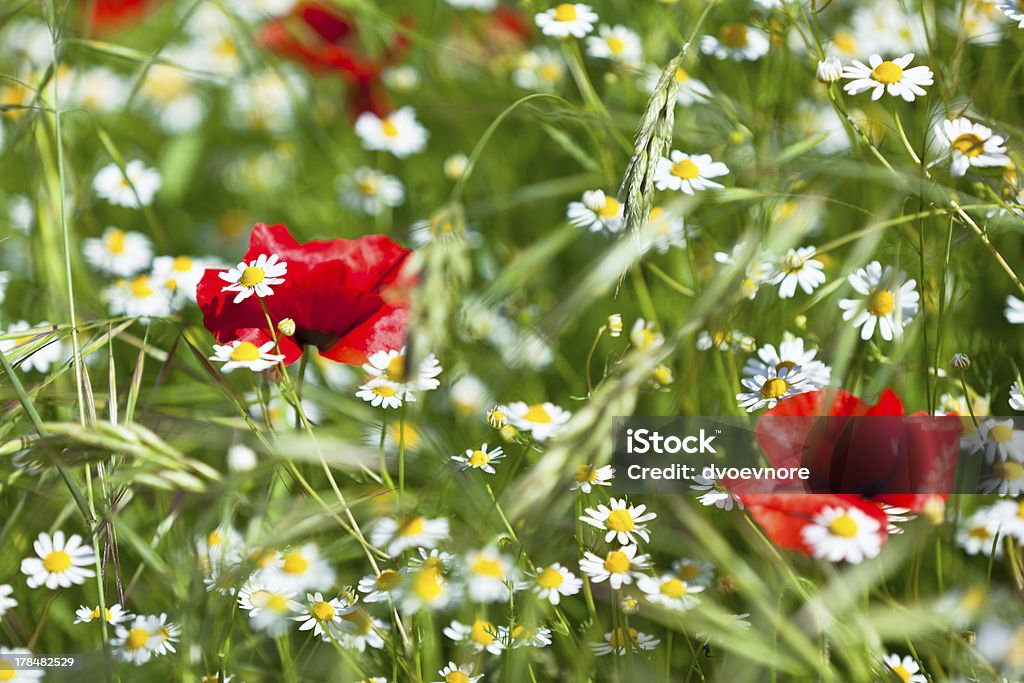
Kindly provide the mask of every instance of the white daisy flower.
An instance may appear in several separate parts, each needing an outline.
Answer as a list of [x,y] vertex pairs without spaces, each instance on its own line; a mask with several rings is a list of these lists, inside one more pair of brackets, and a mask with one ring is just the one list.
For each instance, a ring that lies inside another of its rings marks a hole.
[[236,340],[225,345],[213,344],[214,354],[208,360],[224,363],[221,368],[222,372],[228,373],[237,368],[244,368],[254,372],[260,372],[273,367],[284,360],[284,355],[271,353],[275,346],[275,341],[269,341],[258,347],[253,342]]
[[824,60],[818,60],[816,70],[816,77],[818,81],[826,84],[838,82],[842,78],[843,66],[841,60],[835,56],[829,56]]
[[787,334],[777,348],[768,343],[758,349],[757,356],[748,359],[743,369],[743,374],[748,377],[765,376],[773,369],[780,371],[787,367],[791,369],[798,367],[805,381],[793,390],[810,391],[828,386],[831,380],[831,368],[821,361],[816,359],[817,351],[813,349],[806,349],[804,339]]
[[156,282],[148,275],[138,275],[130,279],[119,279],[103,291],[103,296],[112,314],[139,318],[145,322],[152,318],[166,317],[171,315],[173,311],[171,292]]
[[386,350],[378,351],[370,355],[366,364],[361,367],[371,378],[370,383],[377,381],[386,383],[397,391],[400,397],[412,400],[409,396],[411,391],[430,391],[438,388],[441,384],[436,378],[443,371],[434,354],[430,353],[422,360],[418,369],[412,376],[406,376],[406,347],[396,350]]
[[762,30],[740,23],[727,23],[720,28],[718,36],[706,35],[702,36],[700,46],[701,52],[715,57],[720,60],[731,59],[735,61],[756,61],[768,53],[770,45],[768,37]]
[[636,506],[629,505],[625,499],[610,498],[610,507],[600,504],[596,508],[587,508],[579,519],[584,522],[601,530],[607,532],[604,537],[605,543],[611,543],[614,538],[621,545],[637,544],[636,536],[645,541],[650,541],[646,523],[658,516],[654,513],[646,513],[646,506],[641,504]]
[[852,80],[843,87],[848,94],[855,95],[868,90],[872,90],[872,100],[878,100],[887,91],[889,95],[901,97],[908,102],[913,102],[916,97],[925,95],[924,86],[933,85],[933,72],[926,66],[907,68],[914,58],[914,53],[909,53],[892,61],[882,59],[880,55],[874,53],[869,59],[869,66],[855,59],[852,65],[844,67],[843,77]]
[[660,347],[664,342],[664,338],[662,334],[654,331],[654,321],[647,322],[642,318],[638,318],[631,329],[630,336],[630,343],[641,351],[652,351]]
[[643,228],[642,239],[644,243],[643,251],[655,250],[660,254],[666,254],[672,248],[685,249],[689,240],[697,235],[697,231],[687,225],[683,217],[672,211],[668,211],[660,207],[653,207],[650,212],[647,224]]
[[1014,410],[1019,411],[1024,411],[1024,385],[1019,379],[1010,389],[1009,407]]
[[475,375],[467,374],[452,383],[449,389],[449,399],[455,412],[464,417],[480,414],[491,401],[491,395],[489,388]]
[[154,638],[153,651],[154,655],[162,655],[176,652],[174,645],[178,640],[180,635],[180,627],[173,623],[167,622],[167,616],[164,612],[157,616],[151,616],[147,617],[148,628]]
[[713,507],[729,511],[735,506],[743,510],[743,503],[716,479],[709,479],[699,475],[691,479],[690,490],[703,494],[698,497],[698,502],[707,507]]
[[940,148],[950,152],[952,157],[951,174],[958,177],[965,175],[970,167],[1005,167],[1011,162],[1007,155],[1005,144],[1006,140],[1003,136],[993,135],[992,129],[963,117],[947,120],[935,126],[936,141]]
[[261,579],[267,586],[297,593],[331,586],[335,579],[335,573],[326,560],[322,558],[316,543],[309,543],[282,553],[278,562],[261,571]]
[[918,312],[920,295],[915,289],[916,283],[913,279],[905,280],[905,272],[895,273],[891,266],[882,267],[878,261],[874,261],[847,277],[848,282],[863,299],[842,299],[839,303],[844,320],[852,320],[853,326],[861,328],[861,338],[866,341],[873,336],[876,326],[883,340],[888,341],[901,337],[904,326],[910,323]]
[[544,35],[562,38],[570,36],[577,38],[582,38],[592,31],[599,17],[588,5],[580,3],[563,3],[535,15],[535,22]]
[[444,575],[443,564],[439,561],[424,562],[421,567],[410,573],[407,584],[401,592],[401,612],[406,613],[412,613],[423,609],[436,610],[443,609],[456,599],[455,589]]
[[[197,92],[191,76],[185,67],[164,63],[155,63],[148,66],[142,83],[139,87],[139,100],[161,129],[166,133],[181,134],[194,130],[204,120],[207,110],[207,105],[202,96]],[[171,60],[182,63],[188,59],[188,55],[176,55],[165,49],[161,55]]]
[[339,191],[341,203],[372,216],[381,215],[386,209],[401,206],[405,197],[404,186],[397,177],[383,173],[368,167],[359,167],[349,175],[339,177],[336,181],[336,187]]
[[164,623],[165,615],[159,617],[139,615],[135,617],[129,625],[116,625],[114,635],[111,641],[112,650],[115,656],[123,661],[139,665],[144,664],[152,658],[173,650],[173,645],[167,645],[172,635]]
[[135,209],[150,205],[162,185],[162,177],[156,169],[147,168],[141,160],[133,160],[126,164],[123,171],[115,162],[102,168],[93,179],[93,189],[99,197],[114,205]]
[[370,535],[370,543],[377,547],[384,548],[389,555],[393,557],[400,555],[407,549],[418,547],[430,549],[434,548],[449,535],[449,521],[444,518],[436,518],[432,519],[417,515],[400,520],[388,517],[382,518],[374,525]]
[[508,583],[514,581],[513,568],[510,559],[491,546],[474,552],[466,556],[464,564],[464,570],[468,597],[472,600],[479,603],[506,602],[510,595]]
[[38,68],[44,68],[52,63],[53,38],[47,24],[34,18],[22,18],[9,24],[4,33],[4,50],[27,61],[32,66]]
[[442,679],[433,683],[476,683],[482,679],[484,675],[474,675],[474,669],[472,665],[465,665],[459,666],[450,661],[447,665],[438,672]]
[[637,554],[637,546],[629,545],[608,552],[604,558],[600,557],[589,551],[585,551],[584,558],[580,560],[580,568],[593,582],[598,583],[608,580],[612,590],[618,590],[624,585],[632,584],[635,579],[643,575],[639,570],[647,568],[649,564],[649,556],[645,554]]
[[67,74],[61,73],[58,86],[58,98],[63,103],[98,112],[116,112],[124,106],[131,92],[131,87],[123,77],[109,69],[102,67],[97,67],[82,71],[77,71]]
[[128,612],[119,604],[116,603],[103,610],[98,606],[91,608],[87,606],[80,606],[76,611],[76,618],[73,624],[86,623],[90,623],[98,621],[103,617],[108,624],[116,625],[131,619],[135,616]]
[[691,585],[674,574],[663,574],[656,577],[645,575],[638,577],[637,586],[645,595],[648,601],[666,608],[678,611],[683,611],[694,608],[700,601],[695,595],[705,590],[703,585]]
[[454,620],[443,631],[444,635],[457,643],[469,646],[477,653],[486,652],[493,654],[500,654],[504,649],[504,643],[499,639],[500,629],[491,622],[483,619],[477,619],[470,625]]
[[[710,90],[704,82],[692,76],[687,70],[680,66],[676,70],[675,74],[676,94],[677,103],[682,106],[689,107],[696,103],[705,101],[711,98],[712,94]],[[663,69],[651,64],[651,66],[646,67],[646,78],[644,82],[644,86],[647,93],[652,93],[656,90]]]
[[836,33],[833,45],[843,55],[851,57],[861,54],[888,52],[896,54],[926,50],[928,46],[927,34],[921,14],[904,12],[898,5],[881,2],[873,2],[858,5],[850,19],[851,30],[847,33],[842,31]]
[[989,513],[995,521],[1001,535],[1012,535],[1018,543],[1024,544],[1024,502],[1013,500],[1000,500],[988,508]]
[[1002,544],[996,541],[1001,532],[999,519],[987,508],[981,508],[961,523],[957,530],[956,541],[967,554],[972,556],[980,554],[988,556],[995,552],[996,559],[1002,556]]
[[[740,292],[750,300],[755,298],[762,284],[770,279],[777,269],[772,256],[768,252],[758,249],[748,256],[748,260],[744,268],[744,278],[740,285]],[[713,257],[716,262],[725,266],[736,267],[740,265],[741,257],[748,252],[746,242],[739,242],[733,248],[731,252],[715,252]]]
[[83,254],[89,265],[107,275],[125,278],[149,268],[153,254],[150,239],[141,233],[107,227],[101,237],[83,239]]
[[300,622],[299,631],[313,631],[313,637],[319,636],[325,641],[331,640],[327,630],[333,626],[340,626],[342,622],[342,616],[351,612],[355,609],[347,599],[343,600],[339,598],[325,599],[321,592],[306,593],[306,603],[298,615],[291,617],[293,621]]
[[218,273],[219,278],[229,284],[222,288],[223,292],[232,291],[237,292],[233,302],[237,304],[254,294],[261,298],[273,295],[273,286],[281,284],[285,281],[284,277],[287,273],[287,263],[279,261],[278,255],[274,254],[270,255],[260,254],[258,258],[248,263],[240,261],[237,266],[226,271]]
[[1024,29],[1024,9],[1017,0],[999,0],[995,7],[1005,14],[1005,16],[1014,21],[1018,22],[1018,28]]
[[515,624],[511,630],[506,626],[499,626],[500,633],[499,638],[506,646],[515,649],[522,647],[530,647],[543,648],[551,645],[551,630],[546,628],[532,628],[519,624]]
[[228,470],[232,472],[248,472],[254,470],[258,463],[258,456],[254,450],[243,444],[235,444],[227,449],[225,459]]
[[238,606],[248,613],[250,625],[254,630],[263,632],[272,637],[281,637],[288,631],[290,617],[301,610],[302,606],[293,599],[296,592],[285,588],[272,588],[257,581],[249,581],[238,593]]
[[470,469],[480,470],[489,474],[496,474],[493,464],[506,456],[500,446],[489,450],[488,445],[485,443],[478,448],[467,449],[463,455],[459,456],[452,456],[452,460],[458,462],[462,471]]
[[992,473],[983,479],[979,488],[980,493],[996,493],[1003,496],[1018,496],[1024,493],[1024,463],[1012,460],[996,463],[992,469]]
[[604,642],[598,643],[591,643],[591,647],[596,655],[601,656],[612,654],[623,656],[627,654],[627,650],[633,653],[654,650],[661,641],[653,636],[639,631],[631,627],[627,630],[619,628],[604,634]]
[[856,508],[848,508],[825,506],[801,531],[802,540],[810,549],[814,557],[832,562],[846,561],[855,564],[878,555],[881,548],[880,524],[878,520],[868,516]]
[[710,189],[720,189],[724,186],[710,179],[730,173],[728,167],[723,163],[713,161],[711,156],[706,154],[689,155],[674,149],[668,158],[660,158],[655,169],[654,182],[658,190],[680,191],[691,196],[696,192]]
[[826,280],[823,263],[814,258],[816,252],[815,247],[801,247],[794,249],[790,249],[779,265],[779,270],[772,278],[770,282],[779,286],[779,297],[784,299],[794,297],[798,285],[807,294],[811,294],[815,289],[823,284]]
[[714,576],[715,567],[711,563],[685,558],[676,559],[672,564],[672,570],[677,577],[686,582],[688,586],[698,585],[706,587],[710,586]]
[[749,391],[740,393],[736,395],[739,407],[745,408],[748,413],[764,408],[773,409],[778,402],[808,390],[803,386],[805,378],[800,367],[781,366],[781,370],[775,367],[769,368],[767,373],[743,378],[740,383]]
[[623,209],[622,204],[611,195],[607,195],[601,190],[584,191],[581,201],[570,202],[567,211],[567,218],[570,223],[575,226],[588,229],[591,233],[604,232],[611,234],[617,234],[622,228]]
[[8,681],[12,683],[25,683],[31,681],[39,681],[44,678],[45,670],[28,668],[15,668],[14,661],[21,658],[33,658],[33,653],[26,649],[10,648],[0,645],[0,680]]
[[201,260],[187,256],[160,256],[153,260],[152,280],[159,286],[171,292],[172,299],[180,306],[186,302],[196,302],[197,287],[206,270],[206,264]]
[[7,611],[18,604],[17,600],[10,597],[13,593],[13,587],[8,584],[0,584],[0,618],[2,618]]
[[579,465],[573,476],[573,483],[570,490],[579,490],[585,493],[591,493],[593,486],[610,486],[615,474],[615,470],[611,465],[607,465],[597,468],[590,464]]
[[1024,430],[1018,430],[1014,428],[1014,418],[1009,418],[1002,420],[991,418],[981,421],[977,431],[962,438],[962,447],[973,452],[983,451],[986,462],[990,464],[1010,460],[1024,461]]
[[928,683],[926,678],[920,671],[920,667],[913,657],[907,656],[901,658],[899,654],[891,653],[885,656],[883,660],[885,664],[899,679],[905,683]]
[[415,401],[415,396],[411,394],[403,394],[390,383],[380,379],[375,379],[360,386],[355,394],[355,396],[371,404],[372,407],[382,407],[386,409],[396,409],[402,406],[404,401]]
[[305,88],[303,80],[295,73],[286,69],[277,68],[265,70],[239,78],[233,82],[228,91],[228,103],[229,115],[225,118],[232,126],[245,130],[276,133],[284,133],[294,126],[297,108],[296,102],[305,101]]
[[417,121],[415,110],[407,105],[382,118],[371,112],[364,112],[356,119],[355,130],[362,142],[364,149],[372,151],[379,150],[389,152],[400,159],[424,150],[430,133]]
[[34,370],[41,373],[46,373],[54,363],[60,361],[64,353],[63,345],[57,338],[51,325],[45,320],[33,326],[23,320],[15,323],[6,329],[1,336],[8,337],[0,340],[0,351],[9,356],[13,352],[24,355],[20,361],[20,368],[26,372]]
[[548,566],[539,568],[534,576],[532,576],[533,590],[540,598],[549,602],[553,605],[559,605],[561,597],[574,595],[579,592],[582,586],[582,581],[566,568],[557,562]]
[[603,24],[598,27],[598,35],[586,37],[587,54],[592,57],[602,59],[608,59],[626,65],[635,65],[640,63],[642,59],[642,46],[640,36],[634,31],[622,25],[611,26]]
[[939,398],[936,415],[943,416],[957,416],[969,414],[968,402],[965,396],[948,393],[943,393]]
[[1008,322],[1012,324],[1024,324],[1024,300],[1019,299],[1009,294],[1006,300],[1006,306],[1004,314]]
[[23,559],[20,566],[21,572],[27,576],[27,583],[30,588],[36,588],[44,585],[50,590],[84,584],[87,578],[95,576],[94,571],[88,567],[94,563],[92,546],[82,544],[82,536],[75,534],[66,539],[63,531],[56,531],[52,536],[42,531],[32,545],[37,556]]
[[540,442],[556,437],[571,417],[571,413],[550,402],[530,404],[520,401],[498,407],[507,417],[508,423],[521,432],[529,432],[535,441]]
[[392,600],[403,585],[405,578],[405,573],[391,569],[386,569],[381,571],[379,575],[370,575],[362,577],[358,583],[357,589],[366,595],[361,599],[365,603],[386,602]]
[[534,49],[523,53],[517,57],[512,74],[512,81],[517,87],[527,90],[547,92],[554,91],[564,78],[567,68],[562,54],[558,51],[545,46],[539,46]]

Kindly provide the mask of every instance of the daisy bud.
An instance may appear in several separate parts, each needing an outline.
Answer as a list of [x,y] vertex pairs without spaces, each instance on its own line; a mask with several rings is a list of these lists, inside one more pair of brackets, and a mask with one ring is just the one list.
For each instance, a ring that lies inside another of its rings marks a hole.
[[794,317],[794,325],[799,329],[806,329],[807,323],[807,319],[806,315],[801,315]]
[[623,322],[621,314],[616,313],[609,316],[607,324],[610,337],[616,338],[621,335],[623,328]]
[[508,425],[504,425],[500,430],[500,436],[507,442],[513,442],[518,434],[518,432],[514,426]]
[[961,353],[956,353],[952,356],[951,363],[951,367],[955,370],[962,372],[968,370],[971,366],[971,361],[967,354]]
[[830,84],[839,81],[842,76],[843,67],[839,57],[831,56],[817,63],[816,76],[817,80],[826,84]]
[[717,584],[719,591],[726,594],[735,593],[738,589],[737,581],[732,576],[723,576],[718,579]]
[[444,174],[451,180],[457,180],[465,173],[468,167],[469,159],[465,154],[457,153],[446,158],[444,162]]
[[972,646],[975,644],[977,637],[975,632],[971,630],[965,630],[960,634],[960,638],[966,645]]
[[640,605],[639,601],[633,596],[624,596],[620,602],[620,609],[624,614],[631,615],[635,614],[639,611]]
[[667,366],[661,363],[655,370],[652,377],[653,381],[658,385],[662,387],[668,386],[674,382],[674,376],[672,370]]
[[277,328],[280,333],[287,337],[290,337],[294,335],[296,331],[296,324],[294,320],[290,318],[285,318],[278,323]]
[[250,471],[256,467],[257,463],[257,456],[255,452],[247,446],[241,444],[237,444],[230,447],[227,453],[226,462],[228,469],[233,472],[243,472]]
[[490,426],[495,429],[501,429],[507,425],[507,415],[497,407],[496,407],[487,412],[487,421]]

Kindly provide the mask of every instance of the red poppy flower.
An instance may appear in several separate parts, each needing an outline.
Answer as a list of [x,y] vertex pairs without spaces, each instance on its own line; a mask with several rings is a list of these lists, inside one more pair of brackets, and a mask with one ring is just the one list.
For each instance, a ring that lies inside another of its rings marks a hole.
[[[374,351],[400,348],[404,342],[408,304],[407,291],[414,281],[406,266],[411,252],[381,235],[365,236],[355,240],[338,239],[297,243],[285,226],[259,223],[253,228],[249,249],[243,258],[247,264],[264,254],[275,255],[288,266],[284,282],[273,287],[273,294],[262,299],[274,324],[286,318],[293,319],[297,328],[293,337],[284,337],[277,332],[286,366],[298,359],[304,345],[315,346],[323,356],[342,363],[359,365]],[[220,343],[242,340],[264,339],[272,334],[259,298],[253,295],[234,305],[235,291],[224,292],[225,281],[219,276],[224,270],[208,269],[197,287],[197,299],[204,316],[204,324]]]
[[157,5],[157,0],[96,0],[92,6],[92,13],[87,22],[90,26],[101,33],[116,30],[138,21]]

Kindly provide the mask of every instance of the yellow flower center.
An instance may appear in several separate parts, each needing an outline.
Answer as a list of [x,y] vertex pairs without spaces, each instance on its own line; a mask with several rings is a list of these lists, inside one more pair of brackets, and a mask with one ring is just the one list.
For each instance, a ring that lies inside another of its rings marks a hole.
[[614,36],[606,38],[606,43],[611,53],[617,55],[622,53],[625,48],[625,44],[623,40]]
[[891,61],[884,61],[873,69],[871,73],[873,79],[877,82],[886,85],[897,83],[903,78],[903,69],[898,65]]
[[244,362],[250,362],[259,360],[260,356],[259,349],[255,344],[247,341],[243,341],[236,346],[231,352],[230,357],[231,361]]
[[368,176],[357,182],[357,189],[363,194],[370,196],[374,196],[378,194],[379,190],[379,181],[377,177],[373,176]]
[[183,272],[187,272],[191,270],[193,265],[193,260],[187,256],[179,256],[174,259],[172,266],[174,271]]
[[700,568],[695,565],[686,565],[681,567],[677,573],[677,576],[684,581],[691,581],[698,577],[701,572]]
[[403,582],[403,577],[398,571],[388,569],[390,570],[383,570],[376,580],[376,585],[379,590],[386,591],[390,591],[398,587]]
[[125,640],[125,649],[129,651],[136,651],[144,648],[148,642],[151,634],[145,629],[141,628],[132,628],[129,632]]
[[244,287],[254,287],[265,279],[266,275],[265,271],[257,267],[252,266],[245,268],[238,282]]
[[388,378],[394,381],[402,381],[405,377],[405,359],[404,355],[398,355],[390,360],[386,368],[386,374]]
[[412,590],[420,599],[426,602],[431,602],[440,596],[442,592],[444,581],[439,572],[433,568],[424,568],[415,574],[412,581]]
[[660,587],[660,593],[671,599],[679,599],[687,594],[687,585],[682,581],[676,578],[672,578],[662,583]]
[[469,464],[474,467],[481,467],[489,463],[490,457],[488,454],[481,450],[478,449],[473,451],[468,460]]
[[544,81],[553,82],[560,80],[562,73],[562,67],[556,63],[549,62],[542,65],[539,70],[539,74]]
[[537,583],[541,588],[550,589],[557,589],[564,583],[564,577],[560,572],[550,567],[546,567],[540,574],[537,579]]
[[524,420],[534,423],[546,424],[552,422],[552,418],[546,409],[543,404],[532,404],[524,415]]
[[885,288],[874,292],[869,299],[868,307],[868,311],[877,317],[883,317],[892,313],[895,307],[895,301],[893,293]]
[[1024,519],[1024,502],[1021,502],[1018,508],[1017,517],[1021,519]]
[[774,377],[765,381],[760,390],[760,396],[767,399],[777,399],[785,395],[789,387],[788,382],[784,379],[778,377]]
[[735,49],[745,47],[748,43],[748,29],[746,25],[739,23],[727,23],[720,30],[720,40],[722,44],[731,49]]
[[606,195],[604,206],[598,211],[598,215],[603,218],[613,218],[617,216],[620,210],[620,203],[614,198]]
[[207,540],[208,546],[212,547],[219,545],[222,541],[222,536],[218,530],[213,530],[208,536]]
[[691,78],[687,71],[680,67],[676,69],[675,76],[676,81],[681,84],[687,82]]
[[[609,644],[613,647],[617,648],[624,647],[627,643],[626,636],[622,628],[612,630],[609,637]],[[633,628],[628,629],[629,642],[635,642],[638,636],[637,630]]]
[[300,575],[306,573],[309,568],[309,562],[298,552],[292,552],[285,555],[283,559],[283,568],[285,572],[289,574]]
[[858,527],[856,522],[853,518],[846,514],[842,514],[830,522],[828,526],[829,531],[834,535],[844,538],[852,538],[856,536],[858,532]]
[[1012,461],[1008,461],[995,465],[994,470],[995,475],[1005,481],[1009,481],[1018,479],[1024,476],[1024,466],[1020,463]]
[[388,385],[379,385],[372,388],[371,391],[378,396],[385,397],[391,397],[396,395],[399,391]]
[[982,139],[976,135],[968,133],[958,136],[952,143],[952,148],[965,156],[972,158],[979,156],[984,152],[984,143]]
[[390,118],[386,118],[381,121],[382,131],[386,137],[394,139],[399,135],[399,128],[392,122]]
[[620,532],[627,532],[631,530],[635,527],[635,523],[632,517],[628,511],[624,509],[616,509],[610,513],[605,523],[608,529]]
[[425,522],[424,518],[420,516],[416,516],[404,521],[399,527],[396,533],[397,536],[407,537],[422,534],[425,528]]
[[[98,605],[90,614],[90,620],[98,620],[101,615]],[[104,609],[105,617],[105,621],[109,622],[112,616],[109,610]]]
[[9,681],[14,680],[14,676],[16,675],[13,665],[10,661],[4,660],[0,660],[0,681]]
[[323,601],[319,601],[313,604],[310,611],[312,616],[319,621],[329,621],[333,619],[336,613],[334,607],[329,602]]
[[266,604],[266,608],[278,613],[282,613],[288,610],[288,605],[287,600],[284,596],[276,594],[271,594],[267,599]]
[[494,559],[484,557],[476,559],[472,567],[472,572],[479,575],[497,579],[504,579],[505,572],[500,562]]
[[625,573],[631,568],[631,560],[627,554],[617,550],[609,552],[604,563],[604,568],[611,573]]
[[1004,424],[996,424],[989,429],[988,436],[994,441],[998,443],[1007,443],[1011,441],[1013,436],[1013,431],[1012,427]]
[[485,646],[493,642],[495,638],[496,629],[491,622],[484,620],[476,620],[473,624],[471,629],[470,636],[475,643]]
[[697,165],[689,159],[685,159],[672,165],[671,170],[671,174],[688,181],[700,177],[700,171]]
[[117,229],[109,230],[106,240],[108,251],[113,254],[120,254],[124,253],[126,246],[126,236],[124,231]]
[[446,674],[445,679],[445,683],[469,683],[469,679],[468,675],[460,671],[456,670]]
[[400,420],[388,425],[388,435],[395,444],[401,443],[404,434],[404,444],[407,449],[413,449],[417,448],[421,440],[420,434],[412,423],[406,423],[403,430]]
[[143,299],[154,295],[154,291],[150,285],[150,278],[144,274],[133,279],[130,285],[130,291],[135,298]]
[[581,482],[594,483],[597,479],[597,469],[591,465],[579,465],[574,476],[576,482]]
[[577,20],[577,12],[574,4],[568,3],[564,3],[559,5],[555,8],[554,17],[555,20],[561,22],[569,22]]
[[896,667],[891,667],[893,671],[902,681],[907,682],[911,680],[912,675],[906,668],[901,665],[894,666]]
[[49,553],[43,560],[43,565],[47,572],[54,573],[61,573],[67,571],[72,565],[72,560],[70,555],[66,552],[62,550],[56,550]]
[[982,526],[978,526],[970,529],[968,533],[968,536],[975,539],[984,540],[990,539],[992,535],[986,527]]

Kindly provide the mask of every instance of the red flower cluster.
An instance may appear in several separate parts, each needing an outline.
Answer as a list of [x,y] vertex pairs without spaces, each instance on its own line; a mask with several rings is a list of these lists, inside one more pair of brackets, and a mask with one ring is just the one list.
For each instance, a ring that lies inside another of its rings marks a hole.
[[822,390],[801,394],[778,404],[758,419],[756,438],[772,465],[778,468],[807,467],[811,475],[807,482],[781,485],[774,494],[737,494],[755,520],[778,545],[812,555],[804,536],[804,528],[826,508],[856,509],[879,522],[880,545],[888,537],[887,507],[922,513],[931,505],[941,504],[948,496],[957,460],[962,422],[956,417],[934,418],[921,413],[906,418],[901,400],[893,392],[886,390],[874,406],[843,390]]
[[204,316],[204,324],[222,345],[237,340],[250,341],[258,346],[273,337],[263,305],[274,325],[287,317],[295,322],[295,334],[289,338],[278,333],[279,351],[286,365],[298,360],[305,345],[315,346],[323,356],[342,363],[360,365],[375,351],[400,348],[404,343],[408,305],[408,291],[415,280],[406,267],[411,252],[382,235],[365,236],[355,240],[338,239],[298,243],[284,226],[259,223],[253,228],[249,249],[244,258],[246,265],[262,255],[277,255],[279,262],[288,263],[283,283],[274,286],[272,294],[262,299],[253,295],[235,304],[235,291],[226,291],[221,269],[208,269],[197,287],[197,299]]
[[88,25],[97,31],[103,33],[119,29],[138,21],[157,5],[157,0],[94,0],[91,14],[88,18]]

